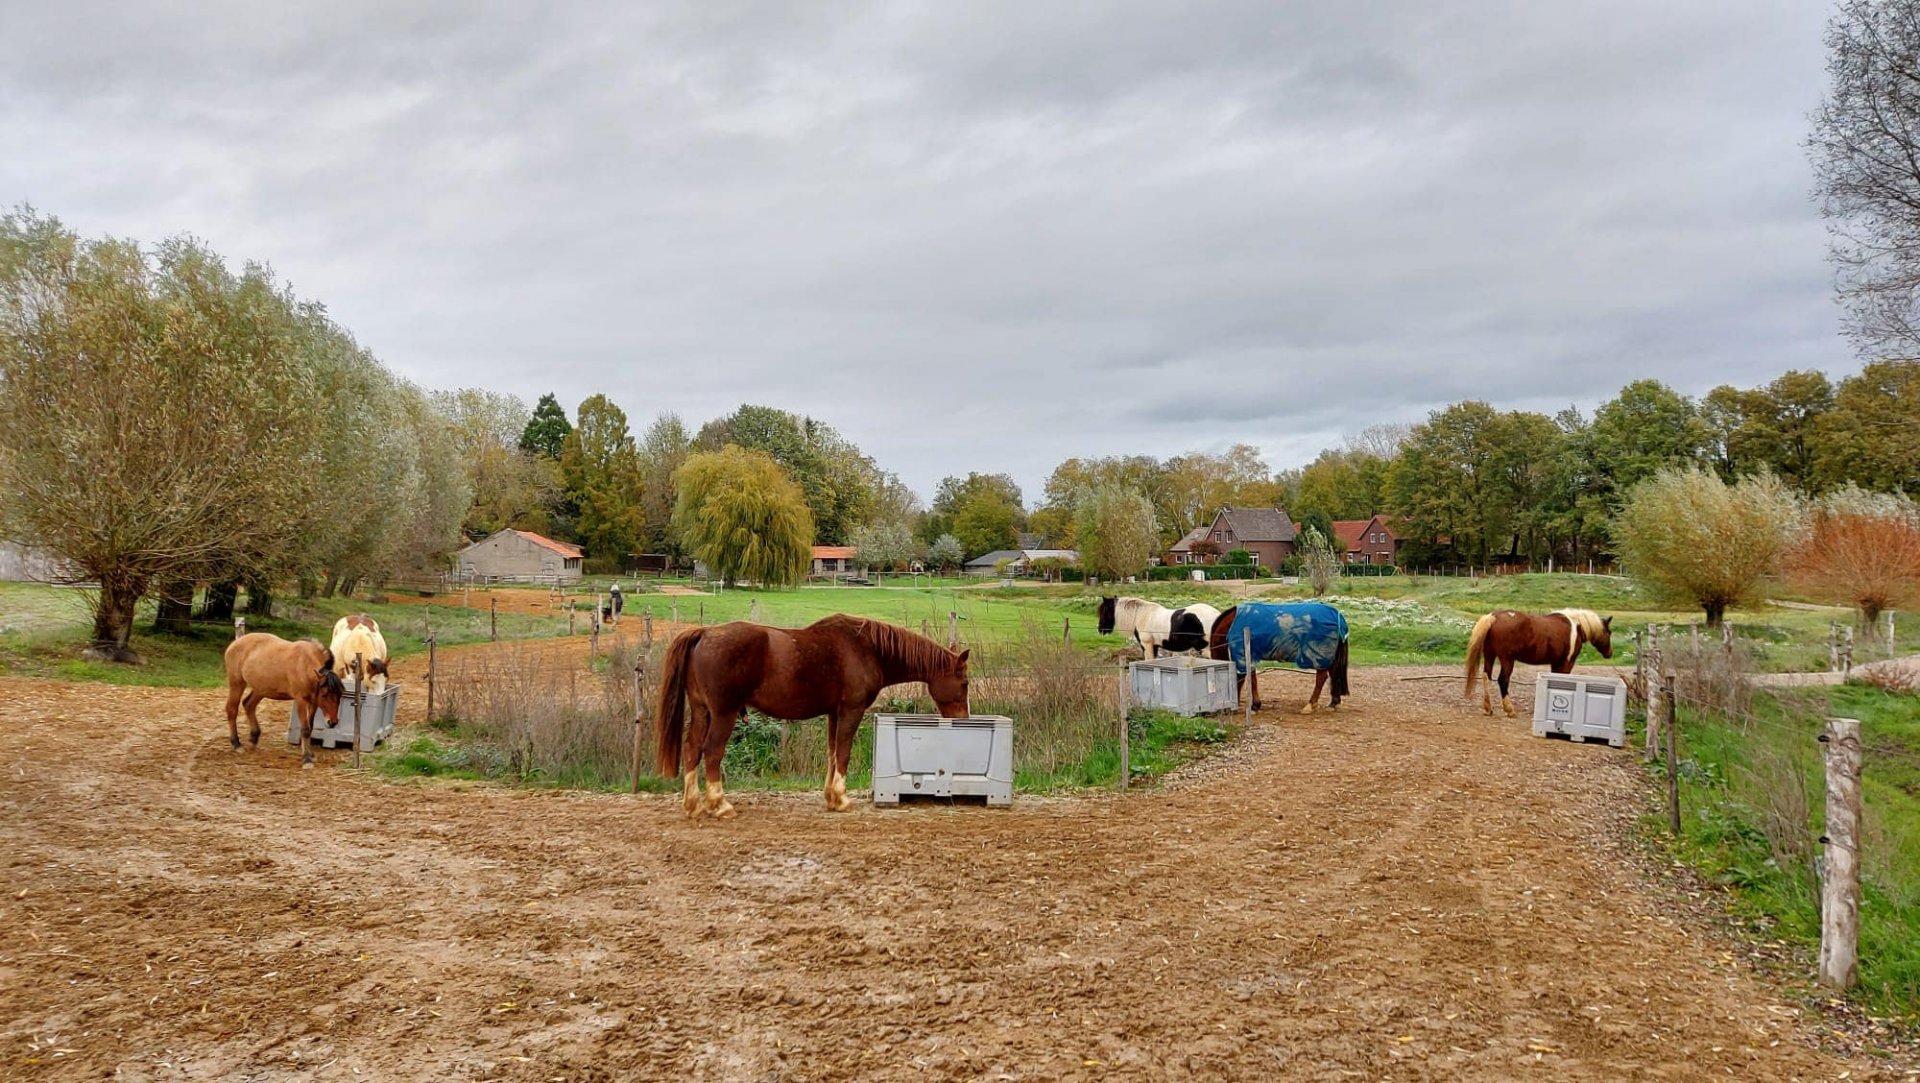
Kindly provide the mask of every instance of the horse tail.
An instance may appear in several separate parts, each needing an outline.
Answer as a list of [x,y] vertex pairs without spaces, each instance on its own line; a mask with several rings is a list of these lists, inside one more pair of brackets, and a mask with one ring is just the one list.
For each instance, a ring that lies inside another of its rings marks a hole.
[[1350,695],[1348,676],[1349,672],[1349,640],[1343,637],[1339,644],[1331,670],[1331,693],[1333,705],[1337,705],[1342,698]]
[[1494,614],[1488,613],[1480,618],[1474,626],[1470,636],[1466,661],[1466,681],[1465,696],[1470,699],[1474,690],[1483,658],[1487,649],[1487,640],[1494,621]]
[[657,712],[656,766],[661,776],[676,777],[680,774],[687,676],[691,654],[705,630],[697,628],[682,633],[674,639],[665,654]]

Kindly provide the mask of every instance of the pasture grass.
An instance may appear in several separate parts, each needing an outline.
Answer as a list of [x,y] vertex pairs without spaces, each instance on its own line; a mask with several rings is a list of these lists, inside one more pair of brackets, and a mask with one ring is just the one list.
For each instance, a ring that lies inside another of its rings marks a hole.
[[[1729,914],[1760,936],[1815,948],[1819,939],[1819,884],[1814,865],[1824,818],[1824,769],[1817,738],[1828,715],[1861,720],[1864,749],[1860,981],[1852,997],[1870,1012],[1920,1024],[1920,697],[1857,684],[1759,693],[1746,724],[1728,723],[1722,715],[1683,709],[1678,732],[1682,837],[1671,845],[1677,855],[1726,890]],[[1665,816],[1663,811],[1648,822],[1664,839]]]

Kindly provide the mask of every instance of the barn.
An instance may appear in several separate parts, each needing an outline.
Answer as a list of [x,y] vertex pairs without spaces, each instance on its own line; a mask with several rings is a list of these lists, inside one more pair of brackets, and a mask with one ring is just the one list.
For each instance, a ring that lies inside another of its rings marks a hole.
[[456,569],[463,578],[491,582],[576,583],[583,575],[584,552],[579,546],[555,540],[534,532],[507,528],[471,544],[456,555]]

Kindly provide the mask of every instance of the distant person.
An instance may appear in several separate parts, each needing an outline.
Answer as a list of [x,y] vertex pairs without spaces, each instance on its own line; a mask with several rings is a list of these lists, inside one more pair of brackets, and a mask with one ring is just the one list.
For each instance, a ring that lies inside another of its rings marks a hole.
[[623,595],[619,584],[616,580],[610,588],[610,610],[613,623],[618,624],[623,606]]

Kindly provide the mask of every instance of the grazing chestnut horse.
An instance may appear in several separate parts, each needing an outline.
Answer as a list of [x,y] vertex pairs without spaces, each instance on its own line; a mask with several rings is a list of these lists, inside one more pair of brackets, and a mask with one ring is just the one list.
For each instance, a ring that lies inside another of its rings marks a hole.
[[[852,743],[862,718],[884,687],[900,683],[924,682],[944,718],[968,716],[968,651],[952,652],[932,640],[890,624],[836,614],[797,631],[738,621],[684,632],[672,641],[664,662],[658,710],[657,767],[664,776],[684,775],[683,805],[690,819],[706,811],[723,820],[735,812],[723,793],[722,760],[729,737],[747,707],[786,721],[828,716],[830,757],[824,789],[828,809],[839,812],[850,807],[845,784]],[[704,806],[697,785],[698,768],[704,761],[706,777]]]
[[334,626],[330,649],[334,660],[335,672],[346,678],[356,656],[361,657],[367,681],[375,695],[383,692],[387,683],[388,669],[388,648],[376,622],[367,614],[352,614],[341,618]]
[[[1470,636],[1466,664],[1466,696],[1470,701],[1479,669],[1490,683],[1496,659],[1501,665],[1498,681],[1503,709],[1508,718],[1515,714],[1510,697],[1510,678],[1516,662],[1550,666],[1553,673],[1570,673],[1583,645],[1590,642],[1603,657],[1611,658],[1610,619],[1588,609],[1564,609],[1541,615],[1508,610],[1489,613],[1477,621]],[[1482,686],[1483,708],[1488,715],[1492,715],[1491,688]]]
[[1237,694],[1250,678],[1253,709],[1261,708],[1256,667],[1260,660],[1292,661],[1299,669],[1315,671],[1314,689],[1299,713],[1310,714],[1316,710],[1322,690],[1331,682],[1330,709],[1337,709],[1350,692],[1348,680],[1349,657],[1348,626],[1343,614],[1335,607],[1318,601],[1285,604],[1245,603],[1222,612],[1209,633],[1209,658],[1232,660],[1235,665]]
[[323,711],[330,725],[337,725],[340,702],[346,689],[333,668],[332,652],[314,640],[288,641],[269,633],[255,632],[238,637],[224,653],[228,690],[227,714],[232,748],[240,749],[236,715],[243,704],[249,722],[251,744],[257,747],[261,731],[255,712],[261,700],[293,701],[300,721],[304,768],[314,764],[310,743],[315,710]]

